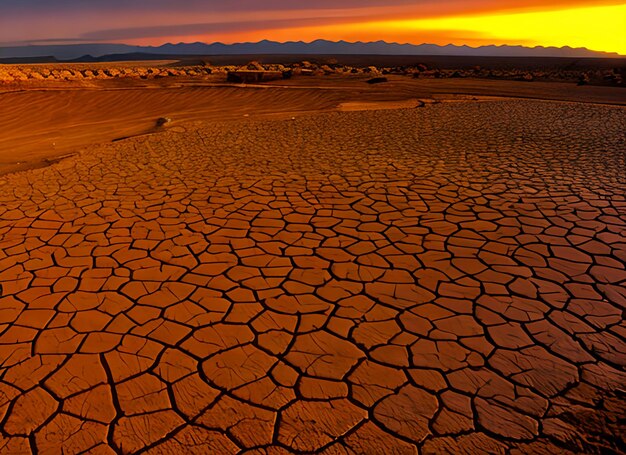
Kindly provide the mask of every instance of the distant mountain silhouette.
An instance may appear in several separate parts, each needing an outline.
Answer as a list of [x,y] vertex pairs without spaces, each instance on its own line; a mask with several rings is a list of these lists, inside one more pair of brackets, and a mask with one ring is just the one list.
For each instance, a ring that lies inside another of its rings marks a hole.
[[166,44],[157,47],[149,46],[135,46],[120,44],[101,44],[39,45],[12,47],[0,47],[0,59],[31,58],[50,56],[60,60],[72,60],[88,55],[96,58],[113,54],[126,54],[195,55],[281,54],[318,55],[388,55],[471,56],[516,57],[553,57],[596,58],[619,57],[617,53],[596,52],[585,48],[553,47],[495,46],[495,45],[476,47],[467,46],[423,44],[419,45],[390,43],[384,41],[368,42],[355,42],[318,40],[308,43],[300,41],[283,43],[265,40],[255,43],[238,43],[229,45],[221,43],[190,43]]

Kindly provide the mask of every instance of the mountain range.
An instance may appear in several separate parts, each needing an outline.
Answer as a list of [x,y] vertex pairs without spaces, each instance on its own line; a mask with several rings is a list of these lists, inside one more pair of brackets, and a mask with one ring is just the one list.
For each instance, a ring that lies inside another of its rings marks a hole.
[[224,44],[219,42],[210,44],[198,42],[192,43],[165,44],[161,46],[137,46],[121,44],[108,44],[100,43],[88,44],[36,45],[0,47],[0,59],[34,59],[42,57],[52,57],[58,60],[72,60],[87,56],[98,57],[114,54],[142,54],[187,56],[192,55],[288,54],[313,55],[378,55],[481,56],[506,57],[558,57],[581,58],[605,58],[620,57],[619,54],[593,51],[583,48],[559,47],[531,47],[503,45],[499,46],[494,45],[477,47],[450,45],[420,44],[421,45],[389,43],[384,41],[368,42],[355,42],[319,40],[308,43],[301,41],[279,42],[265,40],[255,43],[246,43]]

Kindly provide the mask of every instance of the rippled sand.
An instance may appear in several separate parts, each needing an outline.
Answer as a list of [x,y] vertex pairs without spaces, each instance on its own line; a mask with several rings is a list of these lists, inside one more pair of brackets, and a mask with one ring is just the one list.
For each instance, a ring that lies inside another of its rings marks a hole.
[[626,119],[624,108],[538,101],[453,102],[399,110],[325,113],[289,120],[243,120],[232,123],[184,123],[164,132],[93,147],[49,167],[0,177],[0,453],[291,453],[619,453],[625,446],[623,429],[626,351],[623,311],[626,306]]
[[496,96],[626,105],[626,90],[617,87],[577,86],[571,83],[551,82],[526,82],[471,79],[413,79],[405,76],[389,75],[389,83],[370,85],[365,83],[369,76],[343,76],[301,77],[259,85],[242,85],[225,84],[226,75],[215,75],[208,79],[169,77],[153,80],[97,80],[88,82],[72,81],[45,81],[38,85],[32,83],[22,86],[0,86],[0,174],[45,166],[56,160],[97,143],[103,143],[126,137],[154,132],[156,120],[161,117],[171,118],[174,124],[197,120],[211,122],[252,118],[289,118],[315,112],[412,107],[421,99],[428,102],[491,97]]

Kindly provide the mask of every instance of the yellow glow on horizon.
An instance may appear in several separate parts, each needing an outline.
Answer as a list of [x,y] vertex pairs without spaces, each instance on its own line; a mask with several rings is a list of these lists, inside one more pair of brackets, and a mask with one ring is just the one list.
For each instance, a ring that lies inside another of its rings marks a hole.
[[576,8],[548,11],[537,11],[518,13],[485,14],[421,19],[411,19],[376,21],[276,30],[272,31],[275,38],[292,39],[313,39],[317,38],[353,40],[382,39],[388,41],[393,40],[419,44],[430,41],[436,44],[469,44],[473,46],[491,44],[502,44],[531,46],[582,47],[597,51],[615,52],[626,56],[626,4],[621,5]]
[[466,17],[458,17],[410,21],[399,21],[395,24],[389,24],[400,28],[438,30],[461,30],[481,34],[483,39],[507,40],[512,44],[518,42],[547,46],[558,46],[585,47],[590,49],[626,54],[626,5],[580,8],[564,10]]

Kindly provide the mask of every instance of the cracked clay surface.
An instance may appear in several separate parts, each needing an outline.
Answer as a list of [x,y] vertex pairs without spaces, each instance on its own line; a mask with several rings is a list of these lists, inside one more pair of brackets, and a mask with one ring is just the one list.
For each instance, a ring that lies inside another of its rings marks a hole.
[[513,100],[442,104],[416,109],[321,114],[297,119],[191,124],[158,134],[98,146],[49,167],[0,177],[0,452],[52,454],[209,453],[281,454],[311,452],[331,454],[621,453],[624,446],[626,328],[623,315],[626,304],[626,116],[620,107]]

